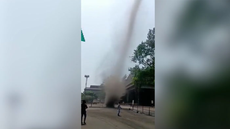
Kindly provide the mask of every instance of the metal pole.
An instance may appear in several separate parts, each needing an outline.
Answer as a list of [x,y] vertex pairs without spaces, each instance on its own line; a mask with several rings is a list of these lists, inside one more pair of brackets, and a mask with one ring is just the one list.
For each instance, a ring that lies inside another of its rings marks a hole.
[[87,85],[87,82],[88,78],[86,78],[85,87],[86,89]]
[[85,75],[86,80],[85,84],[85,88],[87,88],[87,83],[89,76],[90,75]]
[[150,112],[150,107],[152,106],[149,106],[149,115],[151,115]]
[[132,110],[134,110],[134,100],[132,100]]
[[138,109],[140,102],[139,103],[140,99],[140,90],[138,86],[138,97],[137,110],[137,114],[139,112]]
[[144,113],[143,110],[143,104],[142,107],[142,113]]
[[151,105],[149,107],[149,115],[151,115],[150,111],[150,107],[153,105],[153,100],[151,100]]

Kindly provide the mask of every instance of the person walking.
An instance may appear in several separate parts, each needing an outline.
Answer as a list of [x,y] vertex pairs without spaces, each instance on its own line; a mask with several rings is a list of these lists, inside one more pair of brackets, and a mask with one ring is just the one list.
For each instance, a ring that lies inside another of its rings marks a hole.
[[117,116],[120,116],[120,112],[121,108],[120,102],[119,101],[118,105],[117,109],[118,108]]
[[[82,125],[86,125],[86,116],[87,118],[86,110],[88,107],[85,100],[82,100],[81,108],[81,123]],[[83,122],[82,119],[85,120]],[[84,117],[84,119],[83,118]]]

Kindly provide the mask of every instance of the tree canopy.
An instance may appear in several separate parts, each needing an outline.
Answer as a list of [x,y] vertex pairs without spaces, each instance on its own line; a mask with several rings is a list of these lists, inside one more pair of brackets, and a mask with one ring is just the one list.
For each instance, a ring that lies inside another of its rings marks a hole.
[[82,100],[86,100],[88,102],[92,102],[93,100],[98,98],[98,96],[92,92],[87,92],[89,91],[82,93],[81,94],[81,98]]
[[155,71],[155,34],[155,28],[149,30],[146,41],[142,42],[137,47],[134,51],[133,55],[131,60],[136,64],[135,66],[129,69],[129,70],[134,77],[133,79],[133,83],[137,86],[154,86],[155,75],[154,71]]

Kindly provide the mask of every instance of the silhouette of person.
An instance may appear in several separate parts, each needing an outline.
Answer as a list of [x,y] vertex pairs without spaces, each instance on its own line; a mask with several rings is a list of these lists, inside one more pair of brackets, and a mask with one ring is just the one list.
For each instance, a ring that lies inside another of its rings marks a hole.
[[120,116],[120,112],[121,108],[120,102],[119,101],[118,105],[117,109],[118,108],[117,116]]
[[[82,125],[86,125],[86,119],[87,115],[86,114],[86,109],[89,107],[86,105],[86,101],[84,100],[82,100],[81,109],[81,123]],[[84,121],[82,121],[82,120],[84,116]]]

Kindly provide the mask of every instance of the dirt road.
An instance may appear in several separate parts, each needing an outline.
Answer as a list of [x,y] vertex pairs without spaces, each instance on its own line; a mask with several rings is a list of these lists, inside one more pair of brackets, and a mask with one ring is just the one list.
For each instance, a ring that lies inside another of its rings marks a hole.
[[102,108],[89,108],[87,112],[87,122],[86,120],[87,125],[83,125],[82,128],[83,129],[153,129],[155,128],[154,121],[154,117],[141,114],[138,114],[132,111],[128,110],[122,110],[121,113],[121,117],[119,117],[116,115],[117,111],[116,109]]

